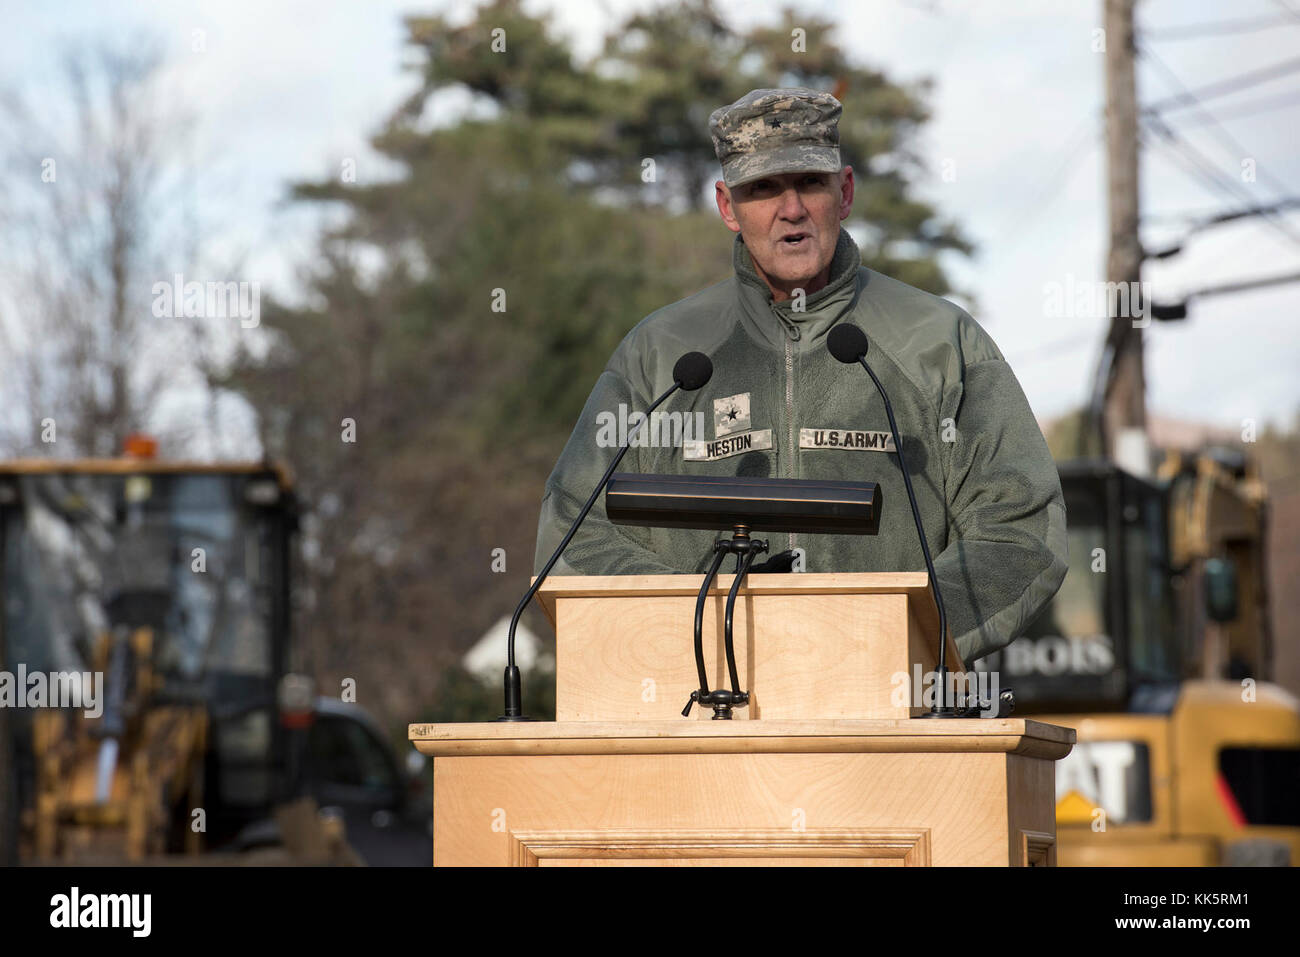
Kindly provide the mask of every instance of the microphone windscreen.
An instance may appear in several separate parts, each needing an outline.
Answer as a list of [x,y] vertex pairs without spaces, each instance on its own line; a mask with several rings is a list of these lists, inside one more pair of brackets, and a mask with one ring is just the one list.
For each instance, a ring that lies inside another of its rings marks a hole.
[[704,386],[710,380],[713,373],[713,365],[709,357],[700,352],[690,352],[683,355],[674,366],[673,379],[683,390],[694,391]]
[[857,325],[848,322],[835,325],[830,331],[827,337],[827,348],[838,361],[848,364],[856,363],[868,353],[868,341],[866,335]]

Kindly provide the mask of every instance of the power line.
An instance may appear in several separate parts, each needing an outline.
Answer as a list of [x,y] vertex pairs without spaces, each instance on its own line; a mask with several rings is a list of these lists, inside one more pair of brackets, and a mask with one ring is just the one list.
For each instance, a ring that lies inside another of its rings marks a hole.
[[1300,282],[1300,271],[1278,275],[1261,277],[1206,287],[1187,293],[1178,301],[1150,305],[1151,317],[1158,320],[1181,320],[1186,318],[1188,307],[1194,300]]
[[[1228,131],[1218,118],[1205,107],[1199,95],[1187,88],[1173,71],[1155,52],[1139,44],[1138,53],[1162,71],[1167,81],[1195,106],[1198,113],[1208,120],[1220,141],[1239,156],[1248,156],[1251,152],[1242,146]],[[1220,174],[1214,164],[1193,148],[1191,144],[1154,114],[1149,114],[1148,119],[1164,137],[1181,143],[1181,147],[1185,152],[1194,153],[1209,167],[1209,175],[1217,178]],[[1300,237],[1274,212],[1263,210],[1260,214],[1264,216],[1267,222],[1299,247]],[[1259,174],[1259,179],[1282,194],[1289,192],[1289,187],[1273,177],[1266,170]],[[1253,198],[1236,181],[1230,179],[1233,190],[1248,201]]]
[[1215,36],[1236,33],[1252,32],[1273,27],[1295,25],[1295,21],[1285,13],[1281,15],[1242,18],[1163,28],[1158,30],[1144,32],[1148,38],[1160,40],[1175,40],[1195,38],[1208,35]]
[[[1241,194],[1225,186],[1218,170],[1198,152],[1193,149],[1184,141],[1171,141],[1144,137],[1144,143],[1153,144],[1164,150],[1169,158],[1173,160],[1191,175],[1199,178],[1204,185],[1235,203],[1240,202],[1242,198]],[[1300,238],[1285,222],[1266,218],[1265,222],[1276,230],[1291,243],[1300,246]],[[1234,182],[1229,178],[1228,183]]]
[[[1290,93],[1279,96],[1267,97],[1233,107],[1233,114],[1234,118],[1254,115],[1274,109],[1296,105],[1300,105],[1300,94],[1294,93]],[[1209,122],[1219,122],[1210,116],[1209,120],[1202,119],[1200,122],[1184,120],[1179,121],[1181,128],[1185,129],[1203,125]],[[1202,111],[1202,118],[1206,114]]]
[[[1161,125],[1156,131],[1166,139],[1158,142],[1170,151],[1170,155],[1180,155],[1190,164],[1190,168],[1202,177],[1203,182],[1235,202],[1250,201],[1253,197],[1235,180],[1226,176],[1212,161],[1171,128]],[[1290,242],[1300,248],[1300,237],[1273,207],[1262,207],[1259,213],[1267,224]]]
[[1289,16],[1292,21],[1300,23],[1300,12],[1295,9],[1285,0],[1274,0],[1275,5],[1284,11],[1285,14]]
[[[1208,168],[1196,158],[1199,154],[1188,155],[1177,149],[1170,142],[1152,137],[1149,132],[1143,134],[1143,146],[1156,146],[1167,154],[1167,158],[1189,175],[1199,179],[1205,186],[1221,195],[1226,195],[1228,199],[1234,203],[1240,202],[1240,197],[1235,191],[1227,189],[1218,177],[1218,171],[1212,167]],[[1293,242],[1297,239],[1283,224],[1279,230],[1285,238]],[[1270,225],[1275,225],[1272,221],[1268,221]]]
[[1266,215],[1276,211],[1294,208],[1300,205],[1300,197],[1293,197],[1286,198],[1265,206],[1256,206],[1223,212],[1204,219],[1194,224],[1188,231],[1194,233],[1224,223],[1259,215]]
[[1206,209],[1204,210],[1176,212],[1172,211],[1157,213],[1144,214],[1142,219],[1144,223],[1191,223],[1205,221],[1217,215],[1214,211]]
[[1211,84],[1186,93],[1150,104],[1145,110],[1151,112],[1167,112],[1179,109],[1274,79],[1300,70],[1300,56],[1280,63],[1227,80]]
[[1187,294],[1184,301],[1189,301],[1193,299],[1233,293],[1255,289],[1300,282],[1300,272],[1296,272],[1241,281],[1203,288]]
[[1233,202],[1238,204],[1244,197],[1233,187],[1226,186],[1221,177],[1221,172],[1206,158],[1192,147],[1173,130],[1158,121],[1151,121],[1144,125],[1143,143],[1155,145],[1166,151],[1171,158],[1179,161],[1183,169],[1200,179],[1203,184],[1221,196],[1225,196]]
[[1258,205],[1221,212],[1217,214],[1196,219],[1185,229],[1183,239],[1165,251],[1152,254],[1154,258],[1165,258],[1180,251],[1188,239],[1195,234],[1220,225],[1251,217],[1271,214],[1278,211],[1291,209],[1300,206],[1300,197],[1290,197],[1265,206]]
[[[1182,90],[1184,94],[1192,97],[1197,111],[1218,133],[1220,140],[1226,144],[1228,148],[1239,156],[1249,156],[1252,151],[1246,149],[1230,134],[1219,119],[1206,108],[1199,98],[1190,92],[1170,67],[1154,52],[1140,45],[1137,52],[1162,71],[1170,84]],[[1289,192],[1289,187],[1274,181],[1271,185],[1280,192]],[[1265,171],[1264,176],[1272,176]]]

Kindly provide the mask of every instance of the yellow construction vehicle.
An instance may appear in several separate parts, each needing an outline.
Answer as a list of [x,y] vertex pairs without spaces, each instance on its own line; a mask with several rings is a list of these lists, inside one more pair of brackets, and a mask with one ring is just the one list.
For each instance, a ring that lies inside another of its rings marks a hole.
[[1058,465],[1068,512],[1070,567],[1064,584],[1045,612],[1006,650],[979,663],[1015,691],[1016,713],[1076,728],[1078,745],[1057,767],[1058,861],[1064,865],[1192,865],[1297,863],[1300,854],[1300,702],[1273,683],[1264,553],[1267,504],[1263,486],[1245,456],[1227,449],[1196,453],[1169,453],[1151,482],[1129,474],[1106,460],[1076,460]]
[[[147,443],[123,459],[0,462],[0,862],[135,862],[202,855],[296,863],[351,863],[359,860],[349,844],[355,817],[363,831],[382,811],[383,839],[391,845],[408,784],[390,749],[357,708],[318,700],[308,679],[289,670],[289,561],[297,510],[286,471],[265,463],[212,465],[154,460]],[[409,856],[428,860],[427,841]]]
[[1259,684],[1244,701],[1241,687],[1232,682],[1191,680],[1181,684],[1172,712],[1151,714],[1033,715],[1045,721],[1075,727],[1079,740],[1076,750],[1057,766],[1058,863],[1065,865],[1202,866],[1230,864],[1287,864],[1300,860],[1300,821],[1297,817],[1297,760],[1300,756],[1300,707],[1295,697],[1272,684]]
[[[30,817],[34,859],[115,860],[138,861],[167,852],[172,807],[205,809],[203,771],[208,725],[206,708],[197,703],[154,701],[164,682],[153,666],[153,630],[145,626],[129,631],[120,626],[115,634],[101,635],[91,673],[104,675],[102,712],[94,717],[67,708],[46,707],[33,714],[33,750],[36,772],[35,802]],[[183,851],[194,854],[203,850],[202,831],[188,829],[184,832]]]

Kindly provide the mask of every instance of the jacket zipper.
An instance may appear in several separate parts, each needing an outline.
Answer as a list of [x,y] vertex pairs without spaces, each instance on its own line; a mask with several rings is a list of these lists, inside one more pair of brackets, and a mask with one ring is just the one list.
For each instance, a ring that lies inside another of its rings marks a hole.
[[[800,332],[798,326],[785,320],[773,303],[771,308],[782,327],[786,329],[787,334],[784,339],[785,379],[785,407],[787,427],[786,444],[786,478],[796,479],[794,457],[793,382],[793,343],[800,340]],[[788,534],[788,549],[792,551],[796,547],[794,531]]]

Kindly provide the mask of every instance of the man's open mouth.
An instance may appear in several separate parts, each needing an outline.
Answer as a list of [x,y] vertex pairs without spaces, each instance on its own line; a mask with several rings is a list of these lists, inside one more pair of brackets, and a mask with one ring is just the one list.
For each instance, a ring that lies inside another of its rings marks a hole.
[[805,233],[793,233],[779,239],[779,244],[784,245],[790,248],[799,248],[809,242],[811,238],[809,234]]

